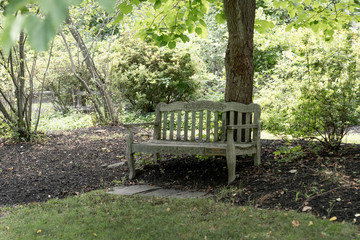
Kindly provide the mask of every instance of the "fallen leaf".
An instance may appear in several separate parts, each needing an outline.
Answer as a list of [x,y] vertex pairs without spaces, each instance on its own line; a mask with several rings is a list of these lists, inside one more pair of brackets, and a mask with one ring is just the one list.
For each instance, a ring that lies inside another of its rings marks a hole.
[[170,208],[167,208],[166,211],[169,212],[170,210]]
[[355,214],[355,217],[360,217],[360,213],[356,213],[358,214]]
[[298,171],[295,169],[288,171],[291,173],[296,173]]
[[295,220],[292,221],[292,226],[295,227],[299,227],[300,225],[299,221]]
[[244,208],[242,208],[242,212],[245,212],[247,210]]
[[308,206],[304,206],[302,210],[304,212],[312,210],[312,207]]
[[5,229],[10,230],[10,227],[8,226],[5,227],[7,228]]
[[337,217],[335,216],[333,217],[332,217],[328,220],[331,221],[336,221],[337,219]]
[[42,232],[42,230],[41,229],[37,230],[36,234],[37,233],[38,234]]
[[92,234],[94,235],[92,236],[97,237],[97,234],[95,233]]
[[311,221],[309,221],[308,226],[312,226],[313,224],[313,222]]

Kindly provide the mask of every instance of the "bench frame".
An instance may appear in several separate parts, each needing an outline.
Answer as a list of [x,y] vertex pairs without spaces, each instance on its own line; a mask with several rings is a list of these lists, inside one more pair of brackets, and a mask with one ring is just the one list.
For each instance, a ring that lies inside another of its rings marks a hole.
[[[156,117],[155,122],[128,124],[124,124],[128,131],[126,156],[130,170],[129,179],[135,178],[135,163],[133,154],[137,152],[152,153],[156,162],[160,154],[188,154],[193,155],[197,154],[207,156],[226,156],[228,171],[228,183],[234,182],[236,169],[236,155],[254,154],[254,165],[260,165],[261,161],[260,126],[260,105],[251,103],[247,105],[235,102],[228,102],[224,103],[207,101],[199,101],[197,102],[176,102],[168,104],[162,103],[158,104],[156,108]],[[141,126],[154,126],[153,140],[143,142],[135,143],[133,137],[133,128]]]

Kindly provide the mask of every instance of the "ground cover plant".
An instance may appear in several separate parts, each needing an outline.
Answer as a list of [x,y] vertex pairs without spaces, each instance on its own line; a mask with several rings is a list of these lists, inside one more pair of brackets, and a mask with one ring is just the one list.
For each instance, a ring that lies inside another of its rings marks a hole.
[[267,210],[256,209],[252,207],[236,207],[206,199],[194,199],[190,200],[180,199],[153,198],[134,196],[117,196],[106,194],[103,190],[61,200],[52,200],[46,203],[36,203],[14,209],[5,209],[0,212],[0,239],[7,239],[125,239],[355,239],[359,237],[355,226],[348,224],[333,223],[325,220],[318,219],[313,216],[294,212],[278,212]]

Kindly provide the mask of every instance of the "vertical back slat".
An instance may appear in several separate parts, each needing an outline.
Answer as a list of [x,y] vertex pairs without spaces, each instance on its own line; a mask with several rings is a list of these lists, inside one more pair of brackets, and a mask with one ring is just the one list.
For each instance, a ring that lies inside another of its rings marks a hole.
[[214,116],[215,114],[214,119],[215,117],[214,122],[214,142],[218,141],[219,140],[218,138],[219,124],[218,126],[219,118],[219,112],[214,112]]
[[173,140],[174,138],[174,120],[175,122],[174,117],[174,112],[171,112],[170,115],[170,140]]
[[[237,141],[236,141],[237,143],[241,143],[242,139],[243,131],[243,129],[239,129],[241,128],[237,129]],[[237,125],[240,126],[243,124],[243,114],[241,112],[237,112],[238,118]]]
[[206,126],[206,141],[209,142],[210,142],[210,137],[211,121],[211,111],[207,110]]
[[178,111],[177,118],[177,134],[176,138],[177,140],[181,140],[181,126],[182,122],[181,119],[182,121],[181,116],[181,111]]
[[227,117],[227,112],[222,112],[222,130],[221,141],[225,141],[226,139],[226,133]]
[[[251,129],[247,128],[245,130],[245,142],[249,142],[251,141],[250,137],[250,133]],[[249,124],[252,122],[250,121],[252,113],[247,112],[246,115],[246,116],[245,124]]]
[[163,126],[162,139],[165,140],[166,140],[167,130],[167,118],[168,112],[163,112]]
[[203,133],[203,111],[201,111],[203,110],[199,111],[199,140],[202,141]]
[[184,131],[184,140],[187,141],[188,139],[188,127],[189,113],[187,110],[185,113]]
[[192,111],[192,117],[191,132],[191,141],[195,141],[195,137],[196,121],[196,111]]

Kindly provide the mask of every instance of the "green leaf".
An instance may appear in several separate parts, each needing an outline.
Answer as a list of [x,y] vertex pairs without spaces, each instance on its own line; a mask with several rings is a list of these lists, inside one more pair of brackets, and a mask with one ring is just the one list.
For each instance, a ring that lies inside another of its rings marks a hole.
[[9,1],[7,6],[5,8],[4,15],[8,16],[11,15],[12,15],[19,10],[23,8],[24,8],[28,1],[29,0],[17,0],[15,1]]
[[292,23],[291,23],[287,25],[285,29],[286,32],[287,30],[287,32],[291,30],[293,28],[294,24]]
[[161,1],[159,0],[157,0],[154,5],[154,8],[155,10],[160,8],[161,6]]
[[258,31],[260,33],[264,33],[270,28],[274,28],[275,26],[273,22],[265,20],[255,20],[255,24],[254,26],[257,32]]
[[32,15],[28,15],[26,18],[24,26],[25,30],[25,31],[29,36],[29,40],[32,47],[37,51],[42,51],[47,50],[49,43],[50,40],[54,37],[56,33],[56,29],[54,29],[50,19],[45,19],[45,21],[44,21],[37,16]]
[[71,5],[74,6],[78,5],[83,2],[83,0],[67,0],[67,3],[70,7]]
[[180,35],[181,40],[185,43],[190,41],[189,37],[185,35]]
[[68,7],[67,1],[51,0],[39,0],[39,5],[42,10],[43,10],[47,17],[51,19],[52,25],[53,23],[55,28],[56,28],[62,23],[65,21],[68,13]]
[[200,27],[196,27],[195,30],[195,32],[199,35],[203,34],[202,33],[202,29]]
[[117,24],[123,20],[124,16],[124,14],[123,13],[119,13],[115,20],[114,19],[114,24]]
[[225,14],[216,14],[215,17],[216,22],[220,24],[224,24],[226,21],[226,19]]
[[174,49],[176,46],[176,42],[174,41],[172,41],[168,43],[168,47],[171,49]]
[[130,0],[130,3],[137,6],[141,3],[140,2],[139,0]]
[[96,0],[103,9],[109,13],[113,13],[115,9],[115,6],[116,0]]
[[126,15],[127,14],[131,13],[133,9],[134,8],[130,5],[129,5],[125,2],[122,3],[118,6],[120,7],[118,7],[121,12]]
[[161,47],[166,46],[168,43],[169,42],[163,41],[159,44],[160,46]]
[[310,5],[311,1],[312,0],[304,0],[304,4],[309,5]]
[[207,28],[207,26],[204,20],[200,19],[199,22],[200,24],[206,28]]

